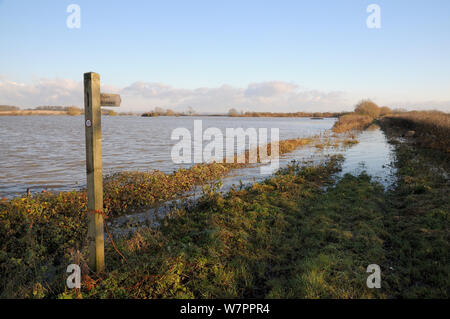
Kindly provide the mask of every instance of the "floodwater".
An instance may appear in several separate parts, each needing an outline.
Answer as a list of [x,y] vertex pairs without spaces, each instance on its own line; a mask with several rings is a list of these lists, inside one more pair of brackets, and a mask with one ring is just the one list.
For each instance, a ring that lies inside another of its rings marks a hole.
[[358,175],[363,171],[367,172],[374,180],[380,183],[387,188],[391,187],[394,184],[395,180],[393,164],[394,159],[393,146],[387,142],[385,135],[378,127],[376,129],[364,131],[358,135],[359,144],[357,144],[347,149],[344,153],[345,159],[342,168],[342,172],[338,175],[342,176],[347,173]]
[[[86,182],[84,120],[83,116],[9,116],[0,118],[0,197],[11,197],[24,194],[29,187],[32,193],[44,190],[63,191],[83,188]],[[278,128],[282,139],[312,136],[326,132],[333,126],[335,119],[313,120],[306,118],[240,118],[218,117],[169,117],[147,118],[132,116],[123,116],[117,117],[103,116],[102,121],[103,167],[105,175],[124,170],[137,170],[141,171],[158,170],[168,173],[188,164],[175,164],[171,157],[171,150],[178,140],[171,140],[171,134],[175,128],[187,128],[193,136],[194,120],[202,120],[203,133],[209,127],[219,128],[226,136],[226,128],[267,128],[270,140],[270,128]],[[389,178],[383,166],[391,161],[391,150],[380,130],[363,132],[359,138],[361,143],[343,152],[346,157],[344,164],[344,172],[357,172],[363,169],[383,182]],[[267,177],[260,174],[260,168],[250,168],[232,172],[225,182],[232,184],[242,181],[246,184]],[[324,151],[320,151],[312,147],[303,147],[281,158],[280,163],[282,167],[292,160],[317,159],[324,155]]]

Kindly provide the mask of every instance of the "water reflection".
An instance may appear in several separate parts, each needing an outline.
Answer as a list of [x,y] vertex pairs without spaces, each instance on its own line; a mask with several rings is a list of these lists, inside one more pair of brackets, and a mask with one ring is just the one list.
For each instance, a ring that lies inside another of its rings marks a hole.
[[393,184],[394,180],[392,165],[393,159],[393,146],[387,142],[385,135],[379,128],[368,131],[365,131],[358,135],[358,139],[360,143],[350,148],[344,153],[345,159],[342,169],[341,175],[348,173],[355,175],[359,174],[363,171],[365,171],[377,181],[387,188]]

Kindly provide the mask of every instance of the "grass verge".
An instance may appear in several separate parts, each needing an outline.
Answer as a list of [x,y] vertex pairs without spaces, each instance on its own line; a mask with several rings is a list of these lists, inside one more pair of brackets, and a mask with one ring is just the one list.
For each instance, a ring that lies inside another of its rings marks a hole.
[[390,208],[385,218],[386,229],[389,229],[390,237],[386,247],[389,266],[384,269],[391,296],[401,298],[448,298],[450,294],[450,270],[449,266],[450,256],[450,201],[450,183],[448,178],[450,170],[450,159],[448,154],[438,151],[418,148],[408,144],[395,142],[395,147],[397,175],[397,186],[393,191],[387,194],[387,201]]

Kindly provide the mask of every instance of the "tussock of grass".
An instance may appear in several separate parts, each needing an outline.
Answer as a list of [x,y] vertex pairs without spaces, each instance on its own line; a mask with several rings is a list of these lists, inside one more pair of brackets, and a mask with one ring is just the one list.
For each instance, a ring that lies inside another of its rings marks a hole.
[[355,139],[347,139],[343,141],[344,146],[352,146],[360,143],[359,142],[359,141]]

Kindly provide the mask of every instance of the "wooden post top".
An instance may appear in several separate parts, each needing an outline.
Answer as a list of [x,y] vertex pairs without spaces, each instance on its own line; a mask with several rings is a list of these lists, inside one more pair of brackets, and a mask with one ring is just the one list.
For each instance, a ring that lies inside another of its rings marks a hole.
[[84,78],[87,79],[91,78],[92,79],[99,79],[100,77],[101,76],[97,73],[93,72],[86,72],[88,73],[84,73]]

